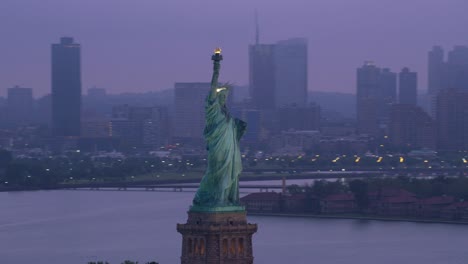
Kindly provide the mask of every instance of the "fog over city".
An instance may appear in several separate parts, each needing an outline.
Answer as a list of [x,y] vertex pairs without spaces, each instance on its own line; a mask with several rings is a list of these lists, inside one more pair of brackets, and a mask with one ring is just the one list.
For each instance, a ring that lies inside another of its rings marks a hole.
[[468,264],[468,23],[468,0],[197,0],[0,0],[0,258],[2,264],[139,264],[255,264],[377,264]]
[[35,97],[50,93],[50,45],[63,36],[71,36],[82,45],[82,74],[83,90],[93,86],[104,87],[110,93],[155,91],[172,88],[175,82],[207,81],[209,77],[210,60],[205,60],[215,46],[221,46],[228,63],[223,66],[223,79],[242,85],[248,84],[248,45],[255,42],[254,10],[258,9],[260,30],[260,43],[272,43],[293,37],[303,37],[308,39],[308,89],[314,91],[332,91],[348,93],[355,93],[355,73],[365,60],[371,60],[381,67],[388,67],[397,72],[406,66],[419,73],[419,91],[427,91],[427,53],[433,45],[440,45],[448,50],[457,45],[466,45],[468,41],[466,33],[468,2],[463,0],[417,0],[403,1],[381,0],[361,0],[277,1],[265,0],[221,2],[212,0],[196,1],[174,0],[170,1],[148,0],[137,1],[119,0],[82,1],[60,0],[1,0],[0,5],[0,35],[2,39],[0,46],[0,95],[6,95],[6,89],[16,84],[25,87],[31,87]]

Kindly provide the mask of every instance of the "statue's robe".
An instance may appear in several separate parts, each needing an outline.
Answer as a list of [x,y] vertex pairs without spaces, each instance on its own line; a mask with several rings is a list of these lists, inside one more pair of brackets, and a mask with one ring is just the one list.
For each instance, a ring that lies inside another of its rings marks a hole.
[[239,141],[246,129],[246,123],[236,118],[232,118],[227,111],[226,106],[220,102],[220,93],[227,93],[227,89],[218,93],[212,90],[206,99],[205,109],[206,117],[206,124],[204,132],[204,136],[207,144],[208,156],[208,167],[193,201],[194,205],[207,206],[222,206],[239,205],[238,178],[242,170],[241,157],[239,145]]

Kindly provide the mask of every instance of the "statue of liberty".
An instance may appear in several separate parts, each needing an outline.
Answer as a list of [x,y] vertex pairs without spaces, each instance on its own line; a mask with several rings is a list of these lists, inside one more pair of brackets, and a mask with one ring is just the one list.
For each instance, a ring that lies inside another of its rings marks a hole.
[[241,158],[239,142],[246,129],[246,124],[244,121],[231,117],[226,106],[226,101],[230,89],[229,85],[222,87],[218,87],[218,80],[220,68],[220,61],[222,60],[221,49],[217,48],[212,58],[214,62],[214,67],[210,91],[206,99],[205,106],[205,115],[206,123],[204,133],[204,137],[206,141],[208,154],[208,164],[207,169],[201,181],[200,186],[195,196],[191,210],[201,210],[212,208],[229,207],[236,208],[239,204],[238,178],[242,170]]

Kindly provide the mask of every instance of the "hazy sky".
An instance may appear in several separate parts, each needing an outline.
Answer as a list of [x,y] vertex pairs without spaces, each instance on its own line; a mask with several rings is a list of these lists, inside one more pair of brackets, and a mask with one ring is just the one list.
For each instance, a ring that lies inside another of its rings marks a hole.
[[34,89],[35,97],[50,92],[50,44],[58,42],[60,36],[71,36],[82,45],[82,69],[83,91],[94,85],[105,88],[111,93],[130,91],[138,92],[171,88],[176,81],[209,81],[211,72],[210,56],[214,47],[221,45],[225,59],[222,66],[221,79],[241,84],[248,84],[248,45],[254,41],[254,9],[258,8],[262,43],[270,43],[293,37],[306,37],[309,41],[309,90],[324,91],[355,92],[355,69],[366,60],[373,60],[378,65],[388,67],[397,72],[405,65],[419,72],[419,89],[426,90],[427,51],[435,44],[443,45],[446,50],[457,44],[468,44],[468,0],[239,0],[233,1],[207,0],[0,0],[0,95],[5,94],[6,89],[16,84]]

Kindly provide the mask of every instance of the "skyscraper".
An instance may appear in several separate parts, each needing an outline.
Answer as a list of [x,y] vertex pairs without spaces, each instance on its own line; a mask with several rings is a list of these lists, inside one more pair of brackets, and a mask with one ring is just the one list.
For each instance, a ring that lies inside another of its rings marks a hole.
[[447,81],[447,89],[463,89],[468,90],[468,46],[456,46],[448,53],[447,66],[447,77],[446,75]]
[[357,69],[357,125],[358,133],[368,134],[376,136],[379,132],[387,129],[389,121],[391,107],[396,101],[396,92],[397,82],[396,73],[392,72],[388,68],[381,69],[377,67],[371,62],[367,61],[362,67]]
[[452,89],[445,89],[440,91],[437,97],[437,109],[436,113],[437,121],[437,145],[439,151],[466,151],[468,148],[468,91]]
[[273,110],[275,107],[275,92],[276,90],[275,85],[276,81],[275,74],[275,44],[260,44],[256,43],[255,45],[249,45],[249,75],[250,93],[253,105],[260,110]]
[[307,103],[307,88],[308,84],[307,79],[307,39],[303,38],[294,38],[277,42],[275,50],[275,83],[275,103],[277,108],[287,106],[305,107]]
[[430,52],[429,50],[428,57],[428,94],[432,95],[436,95],[444,86],[443,76],[444,74],[444,50],[439,46],[434,46]]
[[380,76],[380,68],[376,67],[372,62],[368,61],[361,67],[357,69],[357,105],[356,103],[357,111],[357,125],[358,133],[375,135],[378,131],[378,103]]
[[210,83],[175,83],[175,104],[174,137],[185,140],[190,140],[201,141],[203,138],[203,130],[205,125],[204,110],[205,99],[210,89]]
[[260,34],[257,11],[255,11],[255,25],[256,29],[255,40],[255,44],[249,46],[249,91],[253,106],[263,112],[274,110],[275,106],[275,50],[275,44],[260,44]]
[[403,68],[401,72],[399,74],[399,103],[402,104],[417,105],[417,74],[416,72],[412,72],[407,68]]
[[75,43],[71,37],[62,37],[59,44],[52,44],[52,133],[55,136],[80,136],[81,109],[81,77],[80,54],[80,44]]
[[390,113],[391,105],[397,102],[397,74],[393,72],[387,68],[381,69],[379,80],[379,84],[378,91],[379,89],[378,102],[378,118],[380,122],[384,124],[388,123]]
[[7,93],[7,111],[8,123],[13,126],[21,124],[25,124],[32,121],[33,115],[33,97],[31,88],[24,88],[17,86],[12,88],[8,88]]
[[428,57],[428,88],[429,104],[430,114],[434,119],[436,115],[436,107],[437,95],[439,91],[446,88],[444,78],[445,73],[444,50],[439,46],[434,46],[430,52],[429,50]]
[[437,108],[437,98],[440,91],[450,89],[457,89],[468,90],[468,46],[455,46],[448,54],[447,61],[444,61],[444,52],[442,48],[436,45],[429,53],[428,68],[428,92],[430,99],[431,116],[435,117]]

